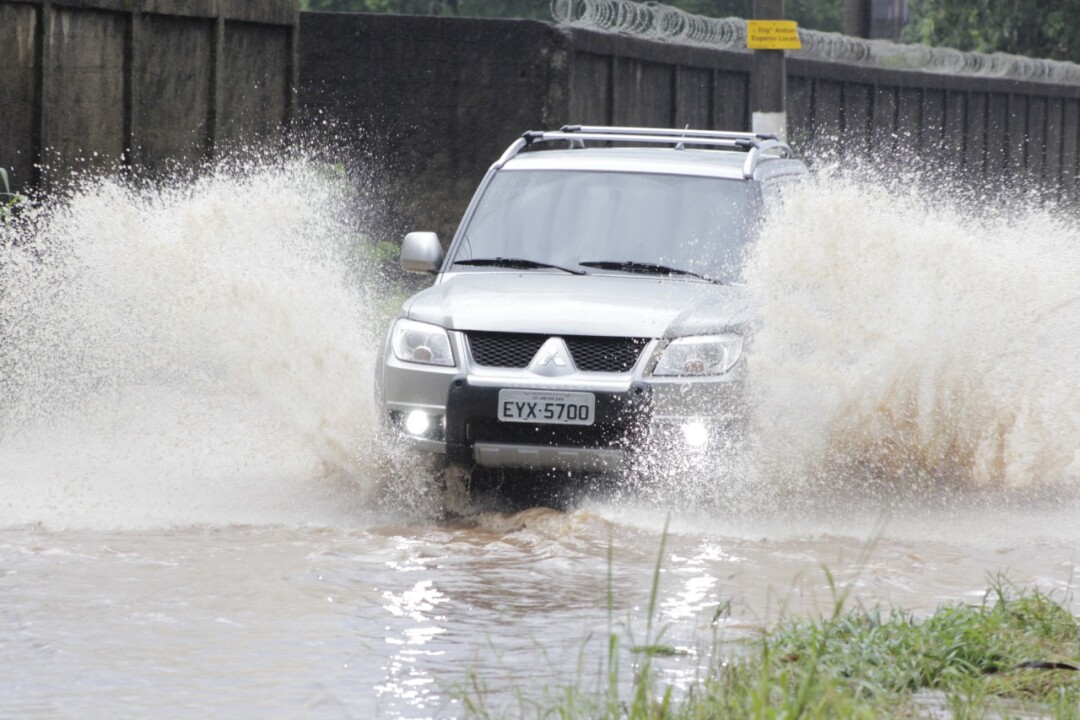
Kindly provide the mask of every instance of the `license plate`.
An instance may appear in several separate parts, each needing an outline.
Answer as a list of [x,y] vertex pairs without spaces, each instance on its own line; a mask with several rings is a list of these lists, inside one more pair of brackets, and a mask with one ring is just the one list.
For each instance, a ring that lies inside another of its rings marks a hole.
[[498,417],[500,421],[545,424],[593,425],[595,417],[595,397],[593,393],[576,392],[516,390],[504,389],[499,392]]

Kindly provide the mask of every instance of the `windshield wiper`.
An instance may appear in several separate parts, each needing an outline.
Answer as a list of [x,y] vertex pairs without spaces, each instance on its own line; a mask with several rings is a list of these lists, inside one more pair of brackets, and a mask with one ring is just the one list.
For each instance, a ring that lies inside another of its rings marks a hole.
[[584,261],[579,263],[581,266],[607,270],[616,270],[634,273],[666,275],[689,276],[705,280],[717,284],[725,284],[724,281],[688,270],[676,268],[660,264],[631,261]]
[[476,258],[454,261],[453,265],[463,265],[497,267],[516,269],[529,269],[546,268],[555,269],[577,275],[586,275],[586,271],[578,269],[572,269],[549,263],[529,259],[496,257],[494,258]]

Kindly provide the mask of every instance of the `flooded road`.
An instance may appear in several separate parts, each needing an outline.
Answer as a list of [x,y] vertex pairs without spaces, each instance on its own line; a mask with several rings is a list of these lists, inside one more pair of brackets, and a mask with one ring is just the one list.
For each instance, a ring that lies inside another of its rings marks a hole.
[[[662,512],[598,506],[563,513],[547,510],[483,517],[461,524],[417,523],[334,529],[241,526],[118,532],[7,530],[0,534],[0,599],[4,712],[14,717],[188,717],[201,711],[216,717],[443,717],[461,715],[464,695],[498,716],[526,715],[531,704],[559,698],[565,687],[597,691],[605,686],[609,631],[620,637],[623,682],[629,687],[633,658],[625,649],[645,641],[650,584],[661,540]],[[734,639],[774,621],[782,612],[828,613],[834,599],[822,566],[854,590],[848,603],[895,605],[927,613],[941,601],[979,601],[993,575],[1004,571],[1013,583],[1062,593],[1075,591],[1078,542],[1074,509],[996,518],[993,533],[979,517],[898,524],[876,531],[876,540],[838,528],[732,528],[705,518],[673,517],[663,560],[656,624],[665,628],[662,641],[688,654],[663,661],[663,680],[681,686],[709,664],[716,641]]]
[[[973,220],[891,189],[823,181],[792,202],[801,232],[787,218],[766,229],[749,280],[761,295],[767,323],[751,361],[757,382],[754,442],[744,457],[712,456],[667,473],[661,464],[648,486],[578,501],[563,511],[541,508],[512,512],[483,507],[459,521],[441,520],[429,472],[382,447],[372,423],[371,366],[381,331],[380,296],[366,258],[352,255],[357,231],[337,210],[355,198],[310,164],[224,173],[191,187],[151,192],[108,183],[75,196],[2,245],[0,321],[0,714],[15,717],[452,717],[477,704],[495,716],[536,715],[535,704],[605,687],[613,659],[625,688],[633,679],[634,645],[662,643],[679,652],[662,660],[662,679],[683,688],[734,641],[790,613],[829,613],[838,587],[850,604],[897,606],[923,614],[948,601],[978,601],[997,576],[1073,598],[1080,541],[1080,319],[1078,231],[1037,207]],[[659,593],[650,626],[650,592],[659,558]]]

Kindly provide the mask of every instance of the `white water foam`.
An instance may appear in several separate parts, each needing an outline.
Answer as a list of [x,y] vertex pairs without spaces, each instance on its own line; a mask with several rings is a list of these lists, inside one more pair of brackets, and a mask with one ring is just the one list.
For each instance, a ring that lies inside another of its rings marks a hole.
[[[151,188],[111,179],[85,187],[15,227],[0,227],[0,527],[38,523],[53,527],[158,527],[183,524],[310,523],[345,527],[364,521],[371,509],[429,513],[434,499],[430,475],[390,457],[374,429],[372,373],[381,326],[376,313],[377,276],[356,252],[358,228],[349,218],[356,195],[341,177],[312,162],[300,160],[224,168],[193,184]],[[825,175],[796,190],[782,213],[768,222],[751,262],[747,280],[761,302],[764,324],[749,355],[755,405],[751,458],[693,458],[693,488],[658,478],[652,496],[668,505],[680,494],[748,511],[870,492],[883,502],[947,490],[1075,490],[1080,472],[1080,231],[1068,215],[1034,204],[962,206],[910,182]]]
[[882,498],[991,490],[1018,497],[1026,492],[1072,493],[1080,480],[1080,228],[1074,214],[1026,198],[1002,206],[983,199],[976,204],[909,178],[827,173],[793,192],[785,208],[768,222],[747,274],[763,306],[763,326],[749,359],[756,404],[757,477],[774,493],[847,495],[866,488]]
[[378,277],[358,253],[358,230],[350,219],[357,193],[342,177],[311,161],[291,160],[220,169],[193,183],[146,189],[113,178],[88,185],[0,235],[0,465],[0,527],[39,522],[48,526],[126,527],[212,523],[322,523],[348,526],[383,473],[378,468],[385,458],[375,433],[371,388],[378,337],[375,304]]

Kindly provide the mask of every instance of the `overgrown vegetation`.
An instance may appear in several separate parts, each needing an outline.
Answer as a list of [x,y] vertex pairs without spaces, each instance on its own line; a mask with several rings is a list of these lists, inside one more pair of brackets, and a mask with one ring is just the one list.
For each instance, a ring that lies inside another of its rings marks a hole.
[[783,708],[785,717],[832,717],[917,716],[919,693],[936,692],[954,715],[980,717],[990,709],[1006,715],[1028,703],[1074,718],[1080,698],[1080,675],[1075,671],[1080,657],[1080,626],[1064,605],[1065,598],[1055,598],[1036,589],[1019,589],[1000,579],[995,582],[980,605],[953,604],[940,607],[933,615],[921,621],[905,612],[860,609],[843,611],[839,603],[833,616],[825,620],[788,619],[757,642],[751,661],[726,667],[706,682],[705,705],[715,704],[722,708],[754,710],[761,704]]
[[[609,637],[606,682],[592,691],[578,687],[562,690],[549,705],[527,707],[521,716],[572,718],[629,718],[637,720],[728,718],[898,718],[939,717],[968,718],[1029,716],[1080,719],[1080,626],[1066,607],[1067,597],[1055,597],[1036,588],[1022,589],[998,577],[979,604],[947,604],[925,619],[897,610],[846,608],[846,594],[838,591],[832,615],[817,619],[789,618],[756,638],[717,644],[712,651],[713,662],[703,679],[682,691],[660,685],[652,660],[666,650],[651,620],[643,660],[636,669],[632,692],[619,691],[619,638]],[[495,717],[473,697],[464,704],[473,717]],[[657,590],[655,583],[648,611],[655,612]]]
[[990,53],[998,52],[1076,62],[1080,61],[1080,25],[1076,21],[1080,8],[1080,0],[1065,0],[1048,4],[1039,0],[1014,0],[1010,2],[997,2],[989,0],[909,0],[910,20],[902,36],[905,41],[951,47],[961,50]]
[[5,221],[11,214],[16,205],[22,201],[23,197],[16,193],[12,193],[10,188],[9,179],[6,169],[0,167],[0,221]]

